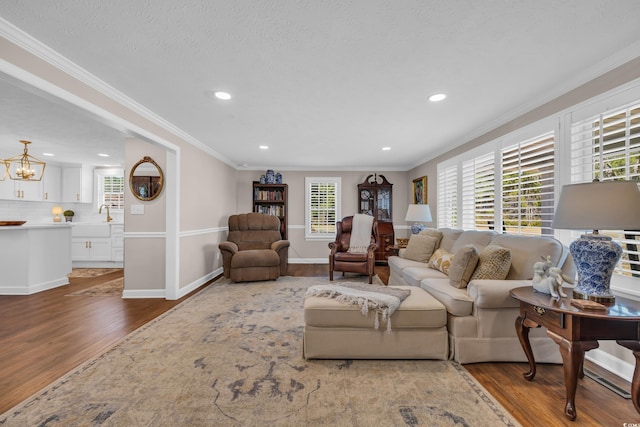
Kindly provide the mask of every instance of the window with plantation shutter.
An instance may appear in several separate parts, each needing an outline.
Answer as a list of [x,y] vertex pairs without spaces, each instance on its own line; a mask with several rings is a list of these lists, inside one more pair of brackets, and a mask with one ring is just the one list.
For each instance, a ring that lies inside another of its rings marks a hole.
[[305,219],[305,239],[333,240],[336,235],[336,221],[341,219],[340,206],[341,194],[340,196],[341,177],[305,177],[305,196],[306,200]]
[[437,215],[437,221],[438,227],[443,228],[443,227],[454,228],[458,228],[458,199],[457,195],[458,189],[458,165],[442,167],[438,166],[438,192]]
[[544,135],[503,148],[501,152],[501,201],[502,225],[504,231],[514,234],[541,235],[553,235],[552,225],[554,210],[554,190],[555,186],[554,165],[555,160],[554,133],[550,132]]
[[492,152],[461,163],[462,165],[462,228],[467,230],[482,229],[486,230],[494,228],[495,205],[495,164],[494,160],[495,154]]
[[120,169],[96,169],[96,180],[98,184],[97,199],[98,206],[105,205],[109,206],[111,210],[124,210],[124,194],[125,186],[124,171]]
[[[570,158],[571,170],[570,179],[571,183],[589,182],[597,179],[601,181],[622,180],[640,181],[640,101],[635,103],[587,118],[571,124],[571,150]],[[623,255],[616,268],[614,274],[635,277],[640,277],[640,230],[600,230],[601,234],[609,235],[623,247]]]

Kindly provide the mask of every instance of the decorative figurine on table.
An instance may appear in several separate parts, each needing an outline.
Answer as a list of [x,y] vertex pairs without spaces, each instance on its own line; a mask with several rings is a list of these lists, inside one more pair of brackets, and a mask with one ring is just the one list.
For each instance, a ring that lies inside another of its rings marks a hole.
[[567,295],[563,292],[562,287],[563,280],[562,275],[562,269],[553,266],[550,255],[545,258],[541,257],[542,261],[535,263],[533,268],[534,276],[532,281],[534,289],[538,292],[551,295],[554,299],[560,299],[560,297],[567,297]]

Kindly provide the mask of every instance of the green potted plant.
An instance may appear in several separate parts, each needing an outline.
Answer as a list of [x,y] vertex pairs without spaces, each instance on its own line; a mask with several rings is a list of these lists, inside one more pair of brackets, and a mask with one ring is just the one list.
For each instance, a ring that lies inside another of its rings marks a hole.
[[63,214],[65,218],[66,222],[71,222],[75,214],[73,210],[65,210],[63,213]]

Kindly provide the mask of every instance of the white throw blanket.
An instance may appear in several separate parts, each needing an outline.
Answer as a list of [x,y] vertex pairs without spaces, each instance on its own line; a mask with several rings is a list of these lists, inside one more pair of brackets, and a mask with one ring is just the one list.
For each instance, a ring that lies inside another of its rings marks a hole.
[[387,332],[391,332],[391,316],[404,300],[411,294],[411,290],[375,285],[368,285],[357,283],[344,283],[340,285],[321,285],[311,286],[306,292],[305,297],[312,296],[317,296],[331,298],[335,299],[340,302],[348,303],[352,305],[358,305],[362,314],[366,317],[369,310],[375,310],[374,328],[379,330],[379,318],[382,314],[382,320],[386,322],[387,326]]
[[366,253],[371,242],[371,234],[373,222],[373,217],[368,215],[360,214],[355,214],[353,217],[352,228],[348,252],[357,253]]

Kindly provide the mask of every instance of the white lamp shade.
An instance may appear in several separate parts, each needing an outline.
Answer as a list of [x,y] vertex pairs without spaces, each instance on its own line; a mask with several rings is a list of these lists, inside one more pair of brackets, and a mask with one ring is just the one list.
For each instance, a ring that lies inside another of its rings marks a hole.
[[560,229],[595,230],[611,230],[640,229],[640,192],[636,183],[631,181],[604,181],[569,185],[563,186],[555,213],[553,224],[553,228]]
[[431,222],[432,220],[430,209],[428,204],[413,204],[409,205],[405,219],[405,221],[414,222]]
[[62,207],[58,206],[54,206],[52,209],[52,214],[56,215],[60,215],[64,212],[63,211]]

